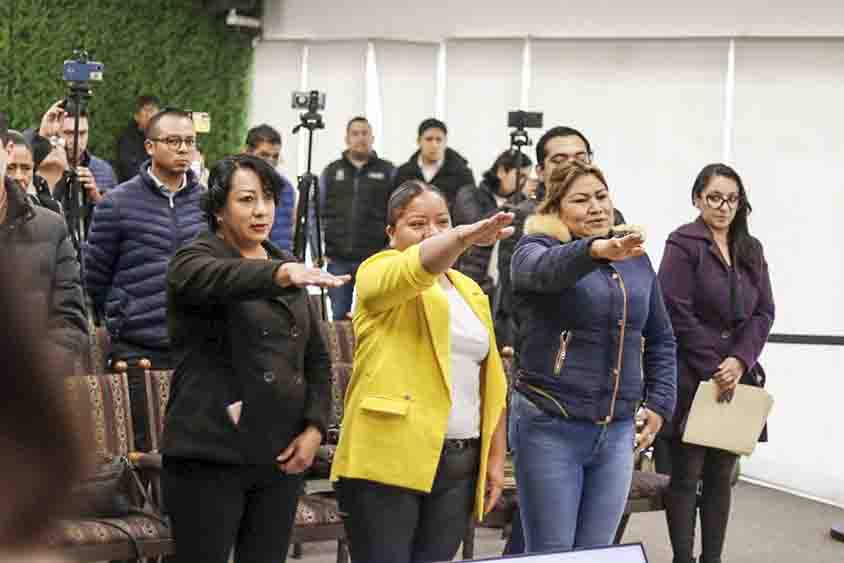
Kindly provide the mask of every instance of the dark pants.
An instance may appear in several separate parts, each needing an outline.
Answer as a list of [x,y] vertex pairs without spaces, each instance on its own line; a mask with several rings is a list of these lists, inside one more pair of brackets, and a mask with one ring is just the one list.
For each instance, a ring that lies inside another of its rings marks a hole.
[[442,455],[432,489],[428,494],[365,480],[341,479],[336,486],[341,510],[347,515],[344,520],[353,563],[419,563],[452,560],[465,536],[474,506],[478,467],[479,449],[475,447],[464,450],[446,452]]
[[334,275],[342,275],[349,274],[353,277],[350,282],[343,285],[338,288],[329,288],[328,292],[331,303],[333,320],[347,320],[347,315],[351,310],[354,295],[355,275],[361,262],[336,258],[332,258],[327,266],[327,271]]
[[[687,563],[693,560],[694,539],[697,508],[699,502],[702,536],[702,546],[701,563],[718,563],[721,559],[731,504],[731,479],[738,456],[722,450],[687,444],[675,439],[671,444],[671,480],[665,499],[666,515],[674,556],[674,563]],[[698,481],[702,482],[701,497],[698,499]]]
[[275,465],[245,466],[225,465],[165,456],[162,478],[164,502],[169,515],[176,544],[176,554],[167,561],[174,563],[227,563],[234,547],[234,563],[283,563],[286,559],[302,481],[300,476],[283,474]]

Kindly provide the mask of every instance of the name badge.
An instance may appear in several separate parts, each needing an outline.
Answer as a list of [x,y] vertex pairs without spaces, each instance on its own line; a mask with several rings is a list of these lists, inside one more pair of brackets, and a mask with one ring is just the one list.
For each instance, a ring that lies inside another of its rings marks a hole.
[[372,179],[379,180],[384,180],[386,175],[382,172],[373,171],[368,173],[368,177]]
[[344,169],[338,169],[335,175],[335,181],[341,182],[344,181],[345,177],[345,173]]

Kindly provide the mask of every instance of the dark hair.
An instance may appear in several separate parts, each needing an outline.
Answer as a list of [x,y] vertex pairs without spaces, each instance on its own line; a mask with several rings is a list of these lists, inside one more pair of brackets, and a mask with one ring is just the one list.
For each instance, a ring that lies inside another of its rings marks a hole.
[[168,117],[172,117],[190,120],[192,124],[192,117],[190,113],[182,110],[171,108],[164,108],[149,119],[145,133],[147,139],[155,139],[159,134],[159,125],[162,120]]
[[561,137],[576,136],[580,138],[586,146],[587,152],[591,158],[592,152],[591,145],[586,137],[579,131],[571,127],[565,126],[558,126],[550,129],[544,133],[537,143],[536,150],[537,166],[543,166],[546,155],[546,145],[552,138]]
[[404,182],[395,189],[391,194],[388,200],[387,207],[387,224],[394,227],[403,214],[406,209],[415,198],[426,192],[435,193],[447,203],[447,199],[441,191],[432,185],[416,179],[412,179]]
[[445,135],[449,134],[447,128],[444,122],[438,119],[434,118],[429,118],[422,121],[418,128],[418,137],[420,137],[429,129],[433,128],[437,128],[441,130]]
[[261,124],[252,128],[248,131],[245,143],[248,148],[255,150],[259,144],[268,143],[273,145],[282,144],[282,139],[280,133],[274,128],[267,124]]
[[158,97],[154,95],[139,95],[136,100],[136,111],[140,111],[148,105],[153,105],[157,107],[162,106]]
[[498,192],[500,185],[500,180],[497,174],[499,168],[503,168],[506,173],[516,168],[524,168],[532,165],[532,161],[526,154],[517,152],[511,149],[508,149],[500,154],[489,169],[483,173],[483,178],[485,182],[493,191]]
[[229,156],[217,162],[211,170],[208,181],[209,188],[201,197],[200,204],[205,216],[210,231],[216,232],[218,225],[216,218],[216,214],[225,207],[231,189],[234,173],[239,169],[246,169],[251,170],[259,177],[261,184],[265,190],[271,193],[276,204],[284,187],[282,179],[272,167],[262,159],[248,154],[240,154]]
[[747,196],[745,188],[739,174],[731,167],[722,163],[713,163],[704,167],[697,176],[692,187],[692,202],[694,203],[695,197],[700,197],[705,189],[715,177],[723,177],[733,180],[738,186],[740,200],[733,220],[730,225],[728,233],[730,250],[734,257],[752,269],[756,267],[760,250],[758,242],[750,235],[748,225],[748,217],[752,211],[752,207]]
[[16,146],[20,146],[25,147],[34,157],[33,149],[31,143],[26,140],[25,136],[21,133],[15,130],[8,130],[2,138],[2,142],[5,144],[11,143]]
[[0,112],[0,140],[1,138],[5,144],[5,136],[8,129],[8,117],[4,112]]
[[367,118],[363,116],[356,116],[348,121],[346,128],[347,134],[349,130],[354,123],[359,122],[366,123],[371,129],[371,125]]
[[[24,305],[21,298],[27,289],[14,273],[12,264],[4,259],[0,264],[0,356],[4,361],[3,382],[4,388],[0,401],[0,454],[4,460],[0,475],[0,498],[4,499],[0,512],[0,544],[4,549],[29,548],[43,540],[43,534],[50,528],[54,518],[73,507],[67,506],[72,484],[87,471],[89,448],[85,438],[94,430],[83,428],[84,416],[73,416],[81,410],[62,389],[66,383],[60,370],[71,370],[66,376],[73,377],[73,370],[44,346],[43,329]],[[43,417],[37,413],[50,413]]]

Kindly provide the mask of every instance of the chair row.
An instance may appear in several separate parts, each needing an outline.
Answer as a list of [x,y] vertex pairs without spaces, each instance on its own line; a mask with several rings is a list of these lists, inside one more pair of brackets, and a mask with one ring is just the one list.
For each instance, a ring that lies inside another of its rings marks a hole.
[[[80,427],[92,429],[94,456],[100,460],[123,456],[129,458],[151,485],[153,497],[161,507],[160,480],[161,458],[156,449],[161,442],[164,412],[169,395],[171,372],[148,370],[145,374],[148,410],[148,431],[153,447],[153,452],[136,452],[134,446],[132,420],[128,386],[128,376],[124,373],[78,376],[67,378],[65,388],[67,399],[73,403]],[[58,521],[46,538],[47,546],[63,558],[74,561],[136,560],[161,557],[175,552],[175,542],[165,519],[139,514],[123,518],[67,519]],[[346,563],[348,559],[344,528],[334,498],[320,494],[305,494],[300,499],[292,539],[294,544],[331,540],[338,541],[337,563]]]

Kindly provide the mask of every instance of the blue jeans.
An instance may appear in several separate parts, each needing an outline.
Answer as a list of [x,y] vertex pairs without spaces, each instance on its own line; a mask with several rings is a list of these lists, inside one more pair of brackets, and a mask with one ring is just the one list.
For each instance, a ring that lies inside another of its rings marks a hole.
[[342,275],[349,274],[353,277],[350,282],[343,285],[338,288],[329,288],[328,293],[331,303],[333,320],[347,320],[347,315],[351,310],[354,292],[355,276],[360,262],[334,258],[331,259],[327,266],[327,271],[334,275]]
[[509,426],[526,548],[529,553],[608,545],[612,543],[627,501],[633,471],[634,427],[632,419],[601,425],[588,421],[566,419],[545,413],[517,391],[512,396]]

